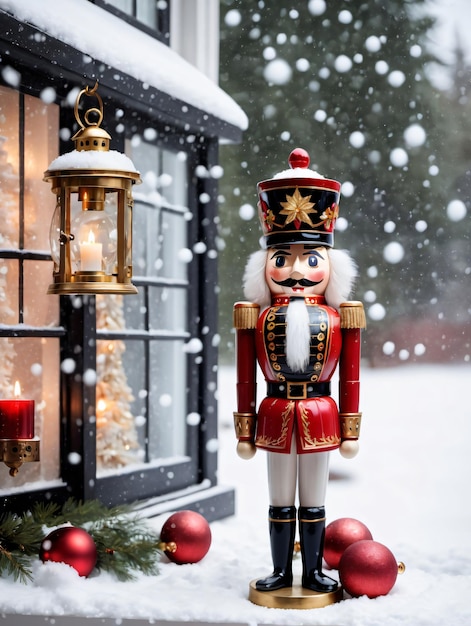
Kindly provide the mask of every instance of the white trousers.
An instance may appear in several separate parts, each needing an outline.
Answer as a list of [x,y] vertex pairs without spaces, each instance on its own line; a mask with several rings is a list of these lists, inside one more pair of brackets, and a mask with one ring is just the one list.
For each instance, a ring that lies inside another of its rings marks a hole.
[[329,452],[316,452],[297,455],[295,441],[293,436],[290,454],[267,452],[268,464],[269,502],[271,506],[283,507],[295,505],[296,493],[296,487],[298,486],[299,507],[319,507],[324,506],[329,472]]

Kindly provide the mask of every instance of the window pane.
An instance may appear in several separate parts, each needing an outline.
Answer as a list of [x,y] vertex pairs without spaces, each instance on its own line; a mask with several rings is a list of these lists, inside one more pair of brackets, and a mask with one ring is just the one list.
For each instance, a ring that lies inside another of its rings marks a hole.
[[152,342],[150,346],[150,385],[149,404],[150,408],[149,453],[150,459],[165,458],[184,455],[186,448],[186,425],[187,403],[186,378],[186,356],[183,349],[183,341],[163,341],[161,342]]
[[18,261],[11,259],[0,259],[0,323],[10,325],[18,323],[19,319],[19,302],[18,297],[19,293],[18,286]]
[[159,257],[157,261],[157,275],[167,278],[171,278],[181,280],[187,278],[187,267],[192,257],[192,253],[187,250],[187,233],[186,235],[187,224],[183,213],[163,211],[161,231],[159,239]]
[[18,248],[19,242],[19,139],[19,94],[13,90],[0,87],[0,220],[2,224],[0,234],[0,249]]
[[159,265],[158,260],[160,255],[161,209],[154,206],[146,204],[142,202],[136,202],[134,207],[133,222],[133,273],[137,276],[155,276]]
[[186,309],[187,295],[186,290],[167,287],[160,287],[156,288],[149,288],[149,298],[152,303],[149,316],[149,327],[153,330],[166,330],[182,334],[186,331],[187,321],[187,313]]
[[130,340],[125,342],[125,358],[123,358],[123,363],[125,370],[128,384],[132,391],[132,399],[130,403],[131,412],[134,417],[134,426],[139,448],[138,458],[140,461],[144,460],[147,441],[148,392],[146,374],[147,369],[146,358],[145,343],[141,341]]
[[43,174],[53,160],[59,153],[59,106],[54,104],[46,104],[40,99],[25,95],[25,138],[24,147],[25,151],[24,160],[25,175],[24,179],[25,233],[24,247],[33,250],[49,250],[49,229],[55,206],[55,197],[52,193],[49,185],[43,181]]
[[[97,461],[98,469],[120,468],[142,460],[142,441],[140,444],[133,405],[138,392],[136,379],[129,377],[134,372],[145,372],[145,364],[143,356],[134,347],[132,342],[126,343],[122,340],[110,338],[97,341],[97,364],[96,407],[97,429]],[[126,331],[123,311],[123,295],[96,296],[97,328],[106,331]]]
[[168,10],[168,3],[163,0],[105,0],[105,4],[111,5],[129,15],[136,18],[140,22],[153,30],[158,30],[157,9],[164,10]]
[[147,309],[145,303],[145,288],[139,288],[137,294],[130,297],[126,297],[123,302],[123,311],[125,319],[125,327],[128,329],[143,330],[146,328],[146,317]]
[[33,326],[57,326],[59,319],[59,299],[56,297],[46,296],[47,289],[52,280],[52,262],[42,261],[24,261],[24,284],[23,288],[24,306],[24,323]]
[[136,18],[140,21],[148,26],[153,29],[157,29],[157,11],[156,7],[157,3],[157,0],[152,1],[146,0],[136,0]]
[[187,205],[188,190],[187,171],[187,156],[185,152],[179,152],[177,153],[164,150],[162,153],[162,173],[160,177],[160,182],[162,189],[162,194],[166,201],[175,206],[184,207]]

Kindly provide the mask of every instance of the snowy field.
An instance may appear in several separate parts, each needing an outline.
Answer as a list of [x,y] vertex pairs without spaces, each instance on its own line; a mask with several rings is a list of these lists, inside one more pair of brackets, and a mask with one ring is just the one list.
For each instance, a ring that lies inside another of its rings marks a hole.
[[[5,614],[38,614],[51,616],[40,623],[62,626],[70,622],[58,616],[70,615],[114,619],[91,620],[90,624],[126,624],[126,618],[139,619],[139,624],[165,621],[284,625],[389,626],[469,626],[471,622],[471,510],[469,481],[471,476],[471,412],[469,398],[471,367],[467,366],[411,366],[363,371],[362,390],[363,426],[360,455],[350,461],[333,452],[331,456],[331,476],[326,507],[328,522],[341,517],[355,517],[369,526],[375,540],[385,544],[407,567],[388,596],[371,600],[367,598],[350,599],[323,609],[305,610],[268,609],[251,604],[247,599],[249,581],[272,571],[268,545],[265,458],[260,452],[249,462],[236,457],[231,415],[235,405],[234,374],[230,368],[220,369],[220,482],[237,488],[237,515],[211,525],[213,540],[210,551],[200,563],[192,565],[162,563],[158,577],[139,577],[135,582],[119,583],[106,573],[83,580],[68,565],[35,563],[33,584],[25,585],[4,578],[0,580],[0,624],[31,624],[30,620],[6,619]],[[169,514],[153,521],[158,530]],[[72,620],[73,625],[88,624],[83,620]],[[300,572],[300,558],[295,565],[295,574]]]

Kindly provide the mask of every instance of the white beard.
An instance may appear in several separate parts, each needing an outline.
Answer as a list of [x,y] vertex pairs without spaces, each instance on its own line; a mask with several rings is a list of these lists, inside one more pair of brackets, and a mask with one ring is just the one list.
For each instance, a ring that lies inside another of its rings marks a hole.
[[304,372],[309,363],[310,355],[310,342],[311,338],[310,334],[309,315],[306,305],[303,299],[296,299],[291,301],[288,305],[286,320],[287,325],[286,334],[286,353],[287,363],[290,369],[294,372]]

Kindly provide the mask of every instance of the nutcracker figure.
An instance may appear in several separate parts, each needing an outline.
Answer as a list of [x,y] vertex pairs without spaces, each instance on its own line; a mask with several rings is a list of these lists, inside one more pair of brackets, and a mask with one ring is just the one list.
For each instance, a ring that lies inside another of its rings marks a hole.
[[[325,496],[328,477],[329,452],[338,448],[344,457],[351,458],[357,454],[361,414],[359,410],[359,377],[361,329],[365,327],[365,315],[361,302],[347,300],[356,276],[356,268],[348,252],[332,249],[341,184],[309,169],[309,154],[298,147],[289,157],[290,169],[258,184],[259,216],[263,233],[262,248],[249,258],[244,275],[244,295],[249,301],[234,304],[234,326],[236,330],[237,410],[234,415],[238,454],[245,459],[252,458],[257,448],[266,451],[268,460],[269,530],[273,567],[273,573],[254,582],[257,593],[271,592],[293,586],[292,561],[297,518],[303,568],[301,588],[322,594],[337,592],[338,583],[323,573],[322,568],[325,521]],[[256,409],[256,374],[257,360],[267,384],[267,395]],[[331,379],[338,364],[339,368],[338,406],[331,396]],[[296,489],[299,509],[296,516]]]

